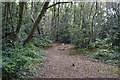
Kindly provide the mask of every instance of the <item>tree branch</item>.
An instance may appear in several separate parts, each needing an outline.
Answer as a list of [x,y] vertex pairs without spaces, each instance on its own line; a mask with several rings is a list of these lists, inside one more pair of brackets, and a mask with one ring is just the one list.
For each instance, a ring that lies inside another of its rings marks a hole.
[[48,7],[47,8],[47,9],[52,7],[58,4],[65,3],[72,3],[70,2],[58,2]]
[[[31,14],[31,19],[34,24],[35,22],[35,20]],[[39,36],[40,34],[40,32],[39,27],[38,25],[37,29]]]

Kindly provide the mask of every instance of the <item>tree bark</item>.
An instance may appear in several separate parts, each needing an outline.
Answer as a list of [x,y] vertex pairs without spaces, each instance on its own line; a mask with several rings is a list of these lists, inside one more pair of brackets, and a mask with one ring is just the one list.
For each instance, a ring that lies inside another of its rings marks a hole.
[[17,34],[19,33],[22,23],[23,18],[23,14],[24,6],[25,2],[19,2],[19,17],[17,23],[17,27],[13,37],[14,37],[14,41],[17,41],[18,35]]
[[98,10],[97,5],[98,3],[96,1],[96,9],[94,14],[92,18],[92,24],[91,22],[92,32],[91,30],[92,34],[92,42],[96,41],[95,40],[95,31],[94,27],[95,27],[94,23],[94,19],[98,12],[97,8]]
[[45,3],[40,13],[35,21],[35,24],[34,22],[33,27],[29,35],[26,40],[25,40],[23,44],[24,46],[28,43],[30,42],[33,37],[33,35],[38,26],[38,25],[42,19],[42,18],[47,10],[49,3],[50,2],[45,2]]
[[74,21],[73,21],[75,25],[75,23],[76,19],[75,21],[76,16],[75,12],[76,14],[76,3],[74,3]]
[[22,24],[23,16],[24,3],[25,2],[20,2],[19,5],[19,17],[17,25],[16,34],[18,34],[20,30]]
[[[32,15],[31,14],[31,19],[34,24],[35,22],[35,21]],[[40,34],[40,30],[38,25],[37,29],[39,36]]]

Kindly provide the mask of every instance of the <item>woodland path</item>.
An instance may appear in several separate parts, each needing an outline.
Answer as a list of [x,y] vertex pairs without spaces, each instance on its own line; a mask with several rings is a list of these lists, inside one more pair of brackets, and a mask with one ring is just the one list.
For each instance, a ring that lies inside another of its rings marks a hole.
[[106,64],[99,62],[93,62],[86,59],[79,55],[69,55],[68,53],[68,49],[63,50],[59,49],[62,46],[58,44],[53,44],[53,47],[50,48],[46,50],[46,56],[49,58],[48,61],[44,61],[46,62],[40,65],[40,70],[37,70],[37,74],[34,75],[34,78],[118,78],[119,76],[115,71],[107,70],[100,69],[105,67],[114,68],[119,68],[116,66],[114,66]]

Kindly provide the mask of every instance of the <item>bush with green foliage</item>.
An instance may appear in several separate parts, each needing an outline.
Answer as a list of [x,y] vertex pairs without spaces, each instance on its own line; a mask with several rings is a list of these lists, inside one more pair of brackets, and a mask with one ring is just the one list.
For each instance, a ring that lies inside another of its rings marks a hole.
[[66,26],[65,28],[61,28],[58,33],[58,37],[57,41],[63,43],[70,43],[71,41],[70,37],[71,37],[69,32],[68,31]]
[[120,54],[119,53],[114,51],[114,50],[105,49],[102,49],[98,50],[94,56],[94,58],[104,62],[113,64],[120,65],[120,59],[119,61]]
[[103,40],[99,38],[97,38],[96,37],[95,42],[89,42],[89,46],[88,47],[89,49],[93,48],[96,49],[94,48],[99,48],[103,49],[104,48],[108,48],[109,47],[107,42],[106,44],[106,40]]
[[34,38],[32,42],[33,42],[33,44],[37,47],[43,48],[47,48],[52,46],[52,40],[48,39],[50,38],[44,37],[46,38]]
[[75,46],[83,48],[86,48],[88,46],[89,40],[87,33],[86,35],[86,30],[82,29],[79,27],[71,27],[73,28],[69,28],[68,31],[70,34],[71,41],[74,45],[75,43]]
[[4,50],[2,54],[3,54],[3,58],[2,71],[2,76],[4,80],[8,80],[10,79],[14,80],[22,78],[28,78],[34,74],[36,69],[40,63],[41,63],[43,59],[42,57],[44,54],[44,52],[40,50],[32,44],[29,45],[25,48],[22,47],[21,44],[15,44],[16,47],[14,48],[8,48]]

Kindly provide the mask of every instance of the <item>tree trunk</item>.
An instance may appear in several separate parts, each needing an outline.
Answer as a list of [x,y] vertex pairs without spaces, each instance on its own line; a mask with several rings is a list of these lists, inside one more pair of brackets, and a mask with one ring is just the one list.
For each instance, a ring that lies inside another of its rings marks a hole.
[[20,30],[22,24],[23,16],[24,3],[25,2],[20,2],[19,5],[19,17],[17,25],[16,34],[18,34]]
[[[56,25],[60,25],[59,22],[59,12],[60,4],[58,4],[58,9],[56,19],[57,17],[57,22],[58,24]],[[58,35],[58,30],[59,32],[58,28],[56,28],[57,30],[56,35],[57,33],[56,38],[57,41],[59,36]]]
[[94,23],[94,19],[98,11],[97,8],[98,10],[97,5],[98,3],[96,1],[96,9],[92,19],[91,28],[92,26],[92,32],[91,30],[92,34],[92,42],[96,41],[95,40],[95,28],[93,27],[95,27]]
[[23,18],[23,14],[24,6],[25,2],[19,2],[19,16],[17,24],[17,28],[15,33],[14,36],[14,41],[17,41],[18,36],[16,35],[19,33],[22,23]]
[[42,18],[47,10],[49,3],[50,2],[45,2],[45,3],[40,13],[35,21],[35,24],[34,22],[33,27],[29,35],[25,41],[24,41],[23,45],[25,45],[30,42],[36,29],[37,29],[38,25],[40,22]]
[[[33,11],[34,13],[34,10],[36,7],[35,5],[39,5],[34,3],[34,2],[31,2],[31,19],[33,23],[31,24],[35,23],[34,15]],[[37,29],[39,36],[40,34],[40,30],[38,25]],[[35,8],[34,8],[34,7],[35,7]]]
[[73,21],[75,25],[75,23],[76,19],[75,21],[76,16],[75,12],[76,14],[76,3],[74,3],[74,21]]

